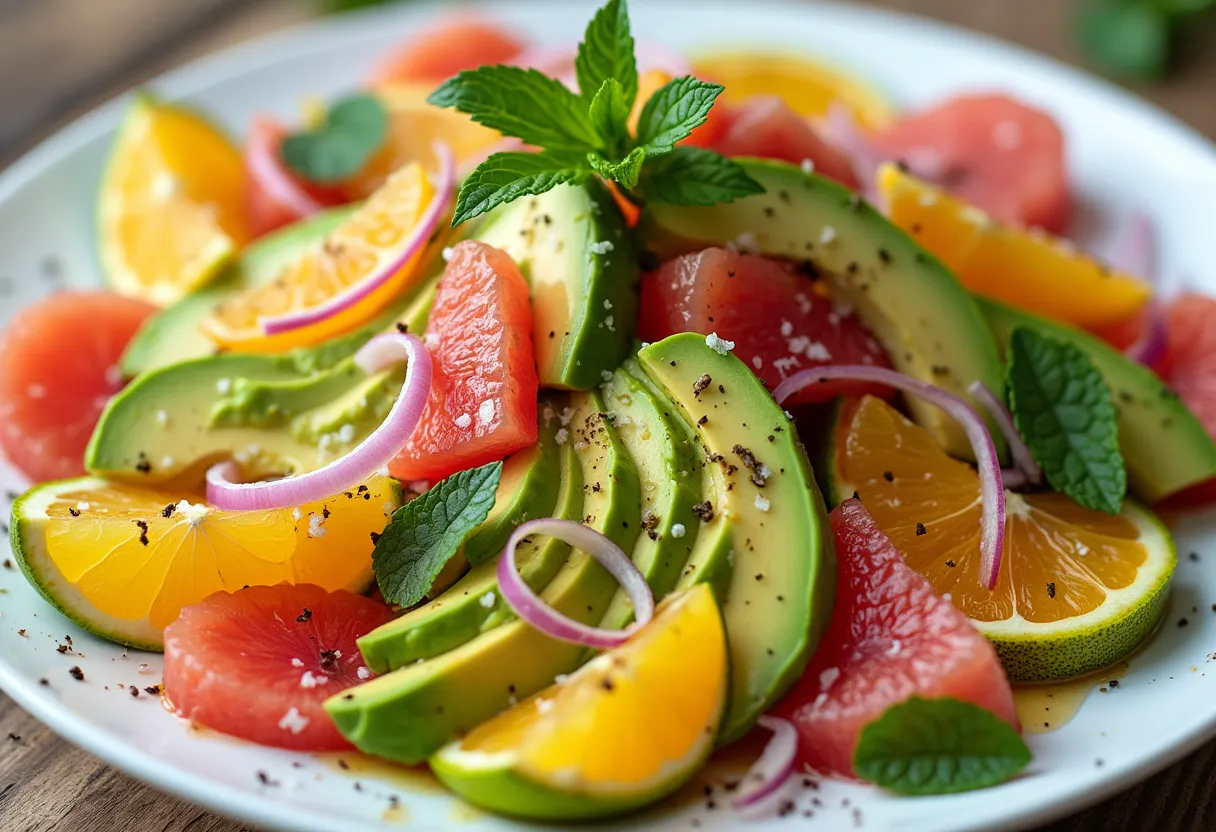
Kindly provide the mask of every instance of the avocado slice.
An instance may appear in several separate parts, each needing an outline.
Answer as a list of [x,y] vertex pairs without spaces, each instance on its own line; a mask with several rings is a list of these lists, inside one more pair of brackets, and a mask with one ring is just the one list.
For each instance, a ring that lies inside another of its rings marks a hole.
[[[620,367],[601,387],[609,419],[637,467],[641,489],[641,513],[642,531],[630,558],[647,580],[656,599],[662,599],[671,591],[691,553],[699,522],[693,507],[702,500],[697,473],[699,460],[695,446],[686,442],[681,419],[667,397],[655,394],[626,369]],[[621,629],[633,621],[634,613],[628,594],[619,588],[599,626],[608,629]],[[673,528],[681,529],[678,537]]]
[[[221,354],[170,365],[140,376],[107,404],[85,452],[85,466],[93,475],[151,485],[198,485],[207,466],[235,455],[246,476],[257,477],[312,471],[353,446],[380,424],[399,392],[404,376],[403,367],[369,377],[357,367],[351,356],[374,332],[370,327],[324,344],[279,355]],[[438,278],[432,278],[376,324],[376,331],[391,329],[399,319],[415,332],[424,329]]]
[[739,738],[799,678],[830,619],[835,579],[834,549],[825,506],[791,419],[778,407],[760,380],[735,355],[718,353],[698,334],[684,332],[643,348],[638,355],[640,364],[678,406],[689,424],[695,426],[709,454],[708,464],[718,467],[728,483],[716,503],[701,503],[701,518],[727,516],[733,527],[733,569],[722,610],[731,654],[731,694],[719,741],[724,744]]
[[1096,337],[1065,324],[1038,317],[988,299],[977,297],[977,301],[1000,345],[1005,348],[1013,331],[1019,327],[1026,327],[1046,336],[1071,344],[1088,355],[1111,388],[1118,417],[1120,447],[1124,457],[1130,491],[1147,502],[1157,502],[1190,486],[1216,477],[1216,445],[1203,425],[1180,398],[1154,373]]
[[266,284],[275,278],[280,270],[309,246],[319,241],[353,213],[355,206],[342,206],[318,214],[276,231],[252,243],[216,281],[151,316],[134,336],[121,357],[119,367],[125,378],[132,378],[146,372],[191,359],[206,357],[216,352],[215,344],[199,329],[199,322],[220,302],[233,293]]
[[492,211],[474,233],[474,238],[503,250],[513,257],[531,286],[534,321],[533,341],[541,386],[587,391],[603,382],[602,372],[614,370],[629,351],[636,322],[637,259],[632,236],[605,185],[593,178],[582,185],[561,185],[541,195],[521,199]]
[[[514,617],[498,593],[497,558],[483,559],[440,595],[357,640],[368,668],[379,674],[447,652]],[[566,441],[559,446],[555,437],[561,424],[553,407],[542,407],[539,445],[509,457],[505,464],[493,511],[464,545],[466,557],[475,540],[489,548],[498,555],[516,525],[534,517],[552,516],[567,520],[581,520],[583,504],[582,474],[573,443]],[[544,588],[566,560],[570,546],[554,538],[539,536],[518,548],[517,561],[522,576],[535,592]],[[512,506],[500,512],[500,505]]]
[[[555,677],[579,667],[585,652],[581,646],[552,639],[522,621],[516,619],[482,634],[456,649],[420,663],[408,665],[327,700],[325,707],[340,731],[362,751],[409,765],[423,762],[447,742],[514,703],[552,684]],[[572,396],[574,412],[569,431],[582,470],[583,521],[628,551],[633,548],[640,526],[640,489],[636,469],[613,427],[604,416],[605,406],[597,391]],[[567,616],[586,623],[599,622],[617,590],[616,580],[590,556],[575,549],[541,595],[547,603]]]
[[[997,348],[972,297],[949,270],[855,194],[839,184],[786,163],[745,158],[735,160],[766,189],[766,193],[708,207],[688,207],[656,202],[648,203],[638,228],[645,247],[663,259],[714,245],[731,245],[765,255],[808,262],[830,280],[835,301],[852,306],[886,349],[895,367],[901,372],[943,388],[970,401],[967,387],[978,379],[999,396],[1005,387]],[[930,429],[952,455],[973,459],[970,445],[958,424],[942,410],[911,396],[907,405],[916,421]],[[1003,438],[994,422],[989,424],[1000,453],[1005,454]]]

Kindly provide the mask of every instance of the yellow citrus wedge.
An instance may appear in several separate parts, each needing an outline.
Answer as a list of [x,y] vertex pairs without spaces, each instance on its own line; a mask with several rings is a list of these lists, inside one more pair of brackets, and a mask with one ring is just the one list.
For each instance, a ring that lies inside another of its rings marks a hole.
[[892,120],[894,112],[889,102],[868,85],[825,64],[800,57],[768,52],[732,52],[705,56],[693,61],[697,76],[725,85],[722,99],[733,104],[757,95],[774,95],[783,99],[795,112],[808,117],[825,117],[832,102],[839,102],[850,110],[861,126],[870,129],[882,128]]
[[430,761],[437,776],[457,794],[475,805],[521,818],[559,820],[601,817],[641,806],[674,791],[698,770],[714,747],[727,692],[727,658],[725,634],[717,602],[706,584],[672,597],[660,607],[654,619],[625,645],[598,656],[570,677],[524,701],[441,749]]
[[115,291],[161,305],[170,304],[213,278],[229,258],[250,240],[244,212],[244,172],[240,151],[209,121],[187,108],[161,103],[143,93],[135,99],[119,131],[101,185],[99,204],[99,237],[100,255],[107,284]]
[[163,628],[176,619],[182,608],[219,591],[236,591],[247,585],[273,585],[284,582],[316,584],[328,590],[364,591],[371,582],[372,532],[379,533],[402,500],[400,485],[388,476],[375,476],[358,489],[299,508],[244,512],[220,511],[180,495],[85,478],[48,483],[33,488],[14,504],[11,534],[14,556],[33,585],[58,609],[95,635],[139,649],[161,649]]
[[415,161],[397,170],[371,198],[318,244],[284,267],[274,280],[224,299],[199,325],[219,346],[243,352],[272,353],[315,344],[351,330],[371,320],[420,276],[419,264],[426,262],[440,240],[411,257],[392,277],[354,305],[316,323],[268,336],[260,323],[261,319],[317,307],[362,281],[397,257],[403,239],[413,231],[432,197],[433,188],[421,164]]
[[1011,305],[1085,328],[1096,328],[1120,323],[1135,315],[1150,299],[1150,285],[1135,277],[1115,272],[1077,249],[1071,243],[1036,230],[1022,230],[995,223],[984,212],[900,170],[896,165],[884,164],[878,172],[878,190],[892,222],[913,236],[916,241],[950,267],[968,289]]
[[1152,633],[1164,614],[1176,561],[1175,547],[1168,531],[1150,511],[1128,500],[1119,516],[1086,509],[1058,493],[1020,494],[1008,492],[1005,550],[995,591],[982,587],[979,578],[980,500],[977,474],[972,467],[948,456],[928,433],[878,398],[866,397],[842,403],[834,432],[830,465],[832,491],[837,498],[857,492],[869,513],[910,565],[965,614],[993,643],[1011,681],[1044,682],[1080,676],[1109,666],[1137,648]]

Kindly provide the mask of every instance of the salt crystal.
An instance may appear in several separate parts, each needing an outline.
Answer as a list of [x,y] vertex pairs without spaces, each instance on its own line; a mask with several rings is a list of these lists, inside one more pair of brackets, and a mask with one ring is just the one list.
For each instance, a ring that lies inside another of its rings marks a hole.
[[836,667],[824,669],[819,675],[819,681],[822,690],[827,691],[841,675],[841,671]]
[[613,242],[606,240],[598,242],[588,245],[589,250],[595,254],[604,255],[614,250]]
[[460,428],[467,428],[472,424],[472,419],[470,415],[466,413],[458,415],[454,420],[454,424]]
[[833,226],[827,225],[821,229],[819,240],[820,244],[825,245],[829,245],[837,239],[837,231]]
[[304,663],[301,659],[297,658],[291,658],[291,666],[294,668],[300,668],[304,667]]
[[763,512],[767,512],[770,510],[771,504],[769,500],[757,494],[754,500],[754,504],[757,509]]
[[804,158],[801,162],[800,166],[802,171],[807,174],[813,173],[815,168],[813,160],[809,158]]
[[308,726],[310,722],[309,718],[302,715],[297,708],[293,706],[286,713],[278,723],[278,727],[282,730],[288,731],[294,735],[298,735]]
[[677,523],[672,525],[671,530],[671,534],[673,538],[683,538],[686,533],[686,528],[684,524]]
[[167,426],[169,419],[167,411],[163,410],[156,411],[156,418],[159,425],[163,427]]
[[496,411],[496,407],[493,400],[488,399],[481,402],[478,409],[478,424],[489,425],[494,418]]
[[489,609],[494,606],[496,599],[496,595],[493,591],[489,591],[479,598],[479,604],[484,608]]
[[370,678],[371,674],[370,670],[364,666],[360,666],[356,671],[356,675],[358,679],[362,680],[366,680]]
[[219,394],[226,395],[231,391],[232,386],[232,382],[230,378],[219,378],[216,383],[216,388]]
[[715,332],[711,332],[705,339],[706,345],[720,355],[725,355],[735,348],[735,342],[720,338]]

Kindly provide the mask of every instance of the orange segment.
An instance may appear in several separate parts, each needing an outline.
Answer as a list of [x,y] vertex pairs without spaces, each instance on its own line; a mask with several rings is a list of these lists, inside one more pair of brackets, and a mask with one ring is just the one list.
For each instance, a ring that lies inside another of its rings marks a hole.
[[1117,273],[1075,248],[1069,241],[1035,230],[1023,230],[995,223],[983,211],[899,170],[895,165],[884,164],[878,174],[878,188],[890,220],[951,268],[968,289],[1014,306],[1086,328],[1105,327],[1128,319],[1142,308],[1152,294],[1149,285],[1133,276]]
[[847,107],[862,126],[871,129],[881,128],[892,120],[893,111],[889,103],[870,86],[823,63],[796,56],[767,52],[736,52],[707,55],[696,60],[693,65],[697,76],[723,84],[726,88],[721,98],[728,103],[738,103],[755,96],[777,95],[801,116],[824,117],[835,101]]
[[117,138],[101,186],[99,209],[100,251],[107,281],[115,291],[162,305],[172,303],[212,278],[227,259],[251,239],[244,214],[244,176],[240,151],[214,126],[192,110],[160,103],[142,94],[133,104]]
[[420,163],[414,162],[400,169],[356,212],[327,236],[321,245],[312,248],[282,270],[272,282],[245,291],[220,303],[199,325],[220,346],[244,352],[279,352],[302,346],[314,345],[366,323],[413,283],[429,251],[424,250],[407,261],[393,277],[356,305],[314,324],[274,335],[264,335],[260,319],[319,306],[394,260],[405,237],[415,228],[434,191]]

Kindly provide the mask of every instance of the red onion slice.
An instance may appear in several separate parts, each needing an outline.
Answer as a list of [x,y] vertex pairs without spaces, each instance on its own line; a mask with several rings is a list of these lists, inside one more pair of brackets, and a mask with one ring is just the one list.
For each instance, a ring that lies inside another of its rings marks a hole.
[[[542,518],[523,523],[514,531],[500,557],[497,572],[500,594],[522,619],[551,638],[599,649],[608,649],[620,646],[652,619],[654,611],[653,595],[644,577],[624,552],[609,538],[578,522],[549,518]],[[571,619],[551,607],[526,584],[516,566],[515,551],[521,541],[532,534],[545,534],[566,542],[592,556],[619,581],[631,600],[635,615],[635,622],[622,630],[609,630],[590,626]]]
[[260,190],[270,196],[272,200],[290,211],[297,219],[313,215],[323,210],[323,206],[292,178],[278,154],[278,141],[284,133],[280,128],[258,126],[252,131],[248,143],[246,159],[250,177]]
[[1156,227],[1151,217],[1142,212],[1136,212],[1129,218],[1121,232],[1109,257],[1109,263],[1114,269],[1134,276],[1138,276],[1149,282],[1155,282],[1157,278],[1158,264]]
[[758,725],[773,732],[772,736],[759,757],[742,780],[738,791],[732,801],[732,807],[738,810],[751,807],[778,791],[787,781],[794,770],[798,741],[798,732],[793,723],[785,719],[769,716],[761,716],[757,721]]
[[1164,358],[1168,348],[1168,333],[1164,310],[1159,300],[1152,300],[1146,308],[1143,328],[1138,338],[1124,350],[1125,354],[1128,358],[1152,369],[1158,366]]
[[455,188],[455,162],[451,151],[445,143],[435,142],[434,153],[441,162],[434,194],[412,231],[401,244],[361,281],[348,287],[319,305],[276,316],[260,318],[259,323],[266,335],[273,335],[315,324],[331,317],[355,305],[378,289],[406,265],[410,259],[423,250],[443,219]]
[[965,401],[935,386],[888,369],[864,365],[838,365],[806,369],[793,374],[778,385],[773,394],[779,405],[798,392],[814,384],[835,380],[850,380],[882,384],[922,398],[953,416],[963,429],[972,446],[977,462],[982,507],[980,548],[981,552],[980,575],[982,583],[989,589],[995,588],[1003,553],[1006,512],[1004,491],[999,458],[991,436],[979,414]]
[[[1029,483],[1038,484],[1042,482],[1042,472],[1018,432],[1010,412],[999,398],[981,382],[977,380],[969,386],[968,391],[989,414],[1001,430],[1009,446],[1015,469],[1023,474],[1022,484]],[[1006,487],[1013,487],[1006,481]]]
[[408,370],[400,393],[382,424],[348,454],[315,471],[278,480],[243,484],[232,482],[238,471],[234,462],[228,461],[212,466],[206,474],[208,504],[223,510],[265,510],[291,507],[326,499],[358,485],[391,461],[406,443],[415,429],[429,398],[432,375],[432,360],[421,340],[415,335],[390,333],[375,336],[356,353],[353,360],[368,374],[380,372],[404,360],[408,361]]

